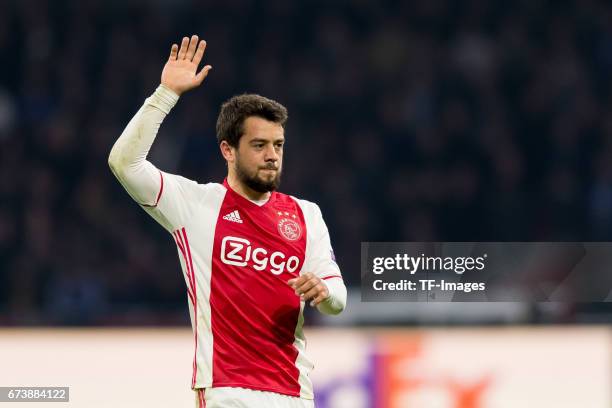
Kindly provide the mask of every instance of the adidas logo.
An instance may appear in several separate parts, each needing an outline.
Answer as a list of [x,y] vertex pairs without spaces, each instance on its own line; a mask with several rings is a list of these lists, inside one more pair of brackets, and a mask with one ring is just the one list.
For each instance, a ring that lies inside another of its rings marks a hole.
[[231,212],[224,216],[223,215],[223,219],[229,221],[239,223],[243,223],[243,220],[242,220],[238,211],[239,210],[234,210],[236,211]]

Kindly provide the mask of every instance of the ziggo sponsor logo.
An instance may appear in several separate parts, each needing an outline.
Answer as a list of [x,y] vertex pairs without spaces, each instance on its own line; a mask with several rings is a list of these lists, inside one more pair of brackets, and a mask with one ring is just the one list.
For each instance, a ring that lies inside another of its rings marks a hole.
[[227,236],[222,239],[221,248],[221,261],[226,264],[236,266],[251,266],[256,270],[261,271],[270,266],[270,272],[275,275],[279,275],[286,271],[292,273],[298,269],[300,261],[297,256],[292,256],[287,259],[286,255],[278,250],[268,255],[268,251],[260,247],[253,249],[249,240],[230,236]]

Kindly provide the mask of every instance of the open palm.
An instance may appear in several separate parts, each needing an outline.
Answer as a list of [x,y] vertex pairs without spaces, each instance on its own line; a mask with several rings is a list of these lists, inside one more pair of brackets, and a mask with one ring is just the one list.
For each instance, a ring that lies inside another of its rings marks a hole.
[[161,77],[161,83],[175,92],[180,95],[184,92],[196,87],[200,85],[206,77],[212,67],[209,65],[204,66],[198,73],[197,68],[203,57],[206,46],[206,40],[199,41],[198,35],[193,35],[190,39],[184,36],[179,50],[178,44],[173,44],[171,48],[170,56],[163,69]]

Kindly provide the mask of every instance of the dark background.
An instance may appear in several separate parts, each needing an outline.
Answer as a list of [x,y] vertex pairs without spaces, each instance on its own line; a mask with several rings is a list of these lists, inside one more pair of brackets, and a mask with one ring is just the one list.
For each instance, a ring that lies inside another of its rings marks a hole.
[[[150,159],[160,168],[203,182],[221,181],[226,171],[215,141],[214,127],[220,103],[236,93],[256,92],[280,101],[290,110],[282,191],[320,204],[347,283],[356,289],[359,282],[359,250],[361,241],[612,241],[612,86],[612,6],[608,2],[527,0],[510,2],[481,0],[378,1],[374,0],[260,2],[247,0],[197,1],[1,1],[0,7],[0,325],[52,324],[182,324],[188,321],[184,285],[172,239],[129,198],[107,168],[107,154],[126,124],[157,85],[172,43],[194,33],[209,42],[204,61],[214,67],[202,87],[183,96],[161,129]],[[581,321],[570,312],[563,321]],[[593,304],[588,312],[602,311]]]

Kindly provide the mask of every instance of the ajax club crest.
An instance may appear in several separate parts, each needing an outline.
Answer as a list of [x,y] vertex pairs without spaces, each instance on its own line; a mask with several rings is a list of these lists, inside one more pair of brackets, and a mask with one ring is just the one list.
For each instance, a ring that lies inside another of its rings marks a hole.
[[278,223],[278,230],[281,236],[290,241],[294,241],[298,240],[301,236],[301,228],[299,224],[293,219],[289,218],[281,218]]

